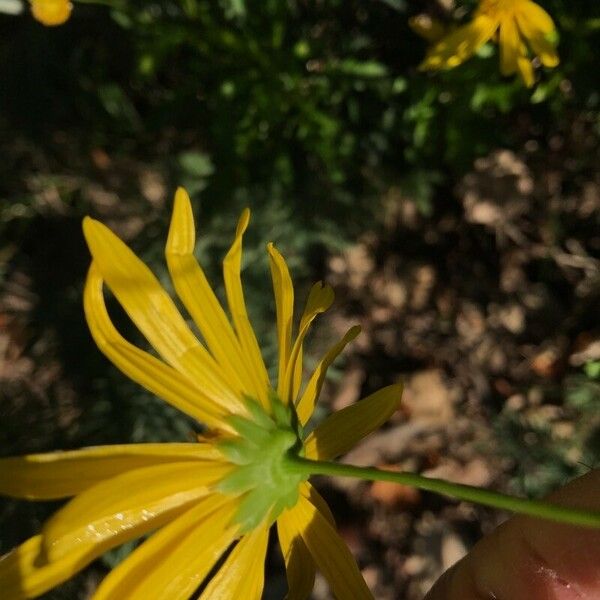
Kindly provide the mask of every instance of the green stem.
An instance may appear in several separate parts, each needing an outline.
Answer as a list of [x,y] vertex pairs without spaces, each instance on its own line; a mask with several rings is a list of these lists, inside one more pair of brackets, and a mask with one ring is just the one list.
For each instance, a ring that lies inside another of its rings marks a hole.
[[563,523],[587,527],[600,528],[600,512],[566,507],[548,502],[524,499],[467,485],[453,483],[443,480],[425,477],[414,473],[388,471],[370,467],[362,467],[330,462],[309,460],[299,457],[289,457],[289,469],[309,475],[321,475],[349,477],[372,481],[384,481],[401,484],[475,503]]

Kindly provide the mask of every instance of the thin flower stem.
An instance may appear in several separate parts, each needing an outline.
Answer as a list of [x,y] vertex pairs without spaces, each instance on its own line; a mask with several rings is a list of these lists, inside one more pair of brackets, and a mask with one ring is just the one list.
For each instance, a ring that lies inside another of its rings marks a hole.
[[387,471],[371,467],[362,467],[330,462],[309,460],[299,457],[290,457],[289,468],[305,474],[349,477],[372,481],[384,481],[401,484],[475,503],[558,522],[587,527],[600,528],[600,511],[586,510],[566,507],[543,501],[524,499],[467,485],[452,483],[444,480],[426,477],[414,473]]

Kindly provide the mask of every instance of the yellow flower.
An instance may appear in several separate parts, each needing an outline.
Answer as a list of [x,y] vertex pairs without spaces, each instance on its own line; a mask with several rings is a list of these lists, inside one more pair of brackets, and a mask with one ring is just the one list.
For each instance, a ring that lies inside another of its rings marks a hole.
[[556,35],[556,29],[551,17],[538,5],[530,0],[481,0],[472,21],[458,28],[432,46],[420,68],[424,70],[449,69],[459,65],[469,58],[484,44],[496,35],[500,48],[500,67],[503,75],[511,75],[518,72],[527,86],[532,86],[534,82],[533,66],[529,56],[530,49],[545,67],[556,67],[560,60],[551,39]]
[[[398,408],[402,386],[394,384],[331,416],[307,435],[303,429],[311,416],[330,364],[360,331],[354,327],[324,355],[301,391],[303,342],[313,320],[333,303],[332,289],[317,283],[311,290],[295,339],[292,335],[294,293],[287,265],[272,243],[268,248],[277,315],[278,359],[277,386],[272,387],[246,308],[241,281],[242,237],[249,223],[249,210],[243,212],[223,269],[229,319],[194,256],[195,232],[191,205],[185,190],[178,189],[166,247],[166,259],[175,290],[203,337],[200,342],[153,274],[118,237],[100,223],[86,217],[83,230],[93,258],[84,292],[84,309],[91,333],[102,352],[126,375],[209,428],[197,443],[143,444],[98,447],[0,460],[0,493],[22,498],[49,500],[75,496],[47,521],[40,532],[0,560],[0,590],[11,600],[34,597],[64,581],[106,551],[131,539],[153,534],[107,576],[94,594],[93,600],[110,600],[260,599],[262,591],[269,529],[275,522],[287,570],[291,599],[308,599],[318,566],[339,600],[372,598],[350,553],[336,531],[333,517],[324,500],[309,483],[307,473],[289,467],[295,459],[331,460],[348,450],[360,439],[382,424]],[[111,322],[103,299],[105,283],[155,350],[158,357],[126,342]]]
[[72,4],[67,0],[30,0],[32,13],[35,19],[47,26],[55,26],[63,24],[69,19],[72,9]]

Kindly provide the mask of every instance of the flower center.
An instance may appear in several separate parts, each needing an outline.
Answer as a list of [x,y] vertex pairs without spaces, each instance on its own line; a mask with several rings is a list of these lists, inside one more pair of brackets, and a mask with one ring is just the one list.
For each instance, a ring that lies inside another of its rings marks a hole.
[[271,413],[267,413],[259,403],[251,398],[246,398],[246,403],[249,413],[248,417],[233,416],[228,419],[238,435],[217,442],[218,447],[224,456],[238,467],[219,483],[217,489],[223,493],[240,496],[241,501],[235,518],[244,533],[250,531],[262,523],[270,526],[286,508],[294,506],[298,499],[299,485],[307,476],[290,471],[287,460],[290,454],[301,455],[303,451],[297,418],[293,407],[284,406],[276,395],[271,394]]

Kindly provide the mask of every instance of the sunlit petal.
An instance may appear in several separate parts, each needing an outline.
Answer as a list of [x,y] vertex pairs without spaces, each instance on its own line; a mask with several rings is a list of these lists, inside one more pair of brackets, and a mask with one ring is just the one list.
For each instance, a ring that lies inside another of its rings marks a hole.
[[278,376],[277,391],[280,398],[285,402],[284,392],[285,376],[291,352],[292,324],[294,305],[294,292],[292,282],[286,262],[271,242],[267,247],[269,255],[276,307],[278,343]]
[[231,316],[245,357],[249,364],[250,371],[255,381],[255,387],[258,391],[257,399],[262,403],[263,407],[269,407],[268,391],[270,384],[268,375],[254,331],[250,323],[246,307],[241,279],[242,240],[250,219],[250,211],[246,208],[240,217],[237,227],[234,241],[223,262],[223,273],[228,304]]
[[229,383],[236,386],[240,392],[256,398],[259,393],[265,394],[266,390],[263,382],[262,389],[257,388],[256,382],[252,377],[239,342],[223,309],[206,277],[204,272],[193,254],[195,246],[195,227],[190,199],[186,191],[179,187],[176,193],[170,229],[166,247],[167,263],[176,292],[198,327],[209,349],[218,362]]
[[56,499],[76,495],[95,484],[128,471],[158,464],[187,461],[220,460],[222,456],[213,445],[194,443],[162,443],[160,444],[136,444],[90,447],[77,450],[52,452],[0,459],[0,494],[16,497],[39,500]]
[[[278,517],[277,526],[279,541],[286,565],[286,572],[289,590],[286,600],[304,600],[310,596],[314,585],[316,566],[308,549],[294,523],[293,515],[287,510]],[[300,485],[300,493],[313,503],[334,528],[335,522],[330,509],[326,502],[309,482],[305,482]]]
[[308,332],[310,327],[316,316],[326,311],[331,305],[334,299],[334,294],[331,287],[318,282],[311,288],[300,323],[298,335],[291,350],[290,357],[286,368],[284,384],[280,392],[280,398],[286,403],[292,402],[298,394],[300,386],[302,374],[302,348],[305,337]]
[[372,596],[361,575],[355,561],[344,542],[334,528],[309,499],[301,495],[297,504],[287,512],[291,524],[301,536],[318,567],[327,580],[335,597],[339,600],[372,600]]
[[311,555],[296,527],[296,523],[288,510],[279,516],[277,523],[277,529],[279,541],[286,566],[286,573],[288,584],[287,600],[305,600],[309,598],[314,586],[316,567]]
[[74,575],[98,556],[89,547],[75,550],[59,560],[48,564],[43,558],[42,535],[36,535],[23,543],[9,553],[0,558],[0,589],[2,597],[8,600],[23,600],[36,597],[65,581]]
[[61,559],[71,552],[87,546],[105,550],[142,535],[164,524],[196,502],[210,491],[210,486],[229,472],[229,467],[219,463],[199,462],[172,463],[139,469],[125,473],[97,484],[78,495],[52,516],[43,527],[44,545],[47,558],[52,561]]
[[307,458],[321,460],[330,460],[348,451],[364,437],[382,425],[399,408],[402,392],[402,384],[397,384],[383,388],[370,396],[329,416],[307,438],[304,445]]
[[214,494],[202,500],[195,506],[153,535],[113,570],[103,581],[91,600],[187,600],[202,583],[217,561],[235,539],[238,527],[231,524],[236,506],[225,496]]
[[221,428],[227,427],[223,420],[227,412],[226,408],[207,396],[188,378],[151,355],[137,348],[123,338],[113,325],[107,312],[102,288],[103,281],[95,263],[91,264],[84,292],[84,310],[91,334],[99,348],[120,370],[133,380],[182,411],[210,427]]
[[251,533],[243,537],[233,550],[200,596],[199,600],[229,600],[233,599],[254,600],[261,600],[264,583],[264,575],[266,554],[269,534],[269,528],[260,527]]
[[101,223],[87,217],[84,221],[84,233],[95,263],[102,277],[132,320],[166,362],[201,386],[204,392],[217,402],[228,402],[232,405],[239,403],[239,399],[225,377],[217,362],[199,342],[186,324],[173,301],[150,270],[120,239]]
[[329,349],[324,357],[318,364],[310,378],[304,391],[296,407],[299,420],[302,425],[306,424],[312,415],[317,400],[319,396],[329,367],[344,349],[348,343],[355,339],[360,332],[360,326],[354,326],[346,333],[342,339]]

